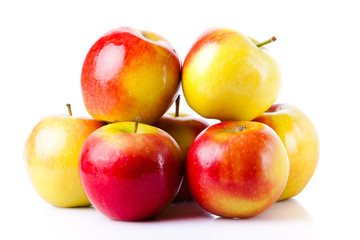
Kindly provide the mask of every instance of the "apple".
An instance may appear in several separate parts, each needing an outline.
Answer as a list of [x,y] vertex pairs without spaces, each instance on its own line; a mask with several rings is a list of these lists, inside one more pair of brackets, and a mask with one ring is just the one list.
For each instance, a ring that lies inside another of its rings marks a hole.
[[252,120],[268,109],[275,101],[280,90],[281,80],[281,73],[278,65],[263,46],[264,45],[275,40],[275,37],[261,43],[259,43],[251,38],[236,31],[227,29],[211,29],[202,34],[189,51],[184,62],[182,74],[182,86],[186,100],[190,107],[200,115],[206,118],[218,119],[222,121],[243,120]]
[[[166,114],[155,123],[154,125],[170,134],[175,140],[178,144],[181,150],[182,160],[185,169],[186,160],[188,151],[192,143],[198,134],[210,125],[203,119],[198,118],[185,113],[179,113],[180,94],[176,101],[176,106],[175,113],[170,113]],[[185,176],[178,193],[175,198],[175,201],[180,201],[191,200],[192,196],[189,190],[188,185],[186,178],[186,171],[183,176]]]
[[181,150],[173,138],[161,129],[141,123],[135,122],[121,122],[110,124],[99,129],[89,136],[82,148],[80,156],[80,177],[86,193],[93,206],[103,214],[113,220],[124,220],[131,221],[142,220],[154,217],[168,206],[173,200],[180,187],[183,175],[183,171],[181,159]]
[[28,173],[33,186],[42,199],[53,205],[59,207],[69,207],[88,206],[90,203],[84,192],[80,179],[79,172],[79,157],[81,148],[86,139],[93,131],[106,124],[105,122],[99,121],[93,119],[76,117],[72,116],[70,105],[68,105],[70,116],[64,115],[56,115],[45,118],[38,123],[32,131],[25,144],[24,155]]
[[109,122],[128,121],[135,121],[136,116],[140,117],[143,123],[151,124],[158,120],[169,108],[175,99],[180,85],[181,69],[181,63],[179,57],[168,41],[164,38],[154,33],[126,27],[121,27],[113,30],[102,36],[90,49],[84,61],[81,76],[81,86],[83,99],[86,109],[93,118]]
[[211,213],[222,217],[237,218],[246,218],[254,216],[266,210],[278,199],[284,188],[289,174],[289,162],[285,147],[275,132],[269,127],[262,123],[247,121],[230,121],[219,123],[211,126],[198,135],[189,149],[186,168],[189,186],[192,194],[197,203],[203,208]]
[[290,171],[288,180],[285,188],[279,199],[280,200],[287,199],[296,196],[303,190],[310,180],[314,173],[319,159],[319,142],[316,130],[309,118],[299,109],[294,106],[286,104],[274,104],[264,113],[254,120],[255,121],[263,123],[271,127],[279,136],[284,144],[288,154],[290,165]]

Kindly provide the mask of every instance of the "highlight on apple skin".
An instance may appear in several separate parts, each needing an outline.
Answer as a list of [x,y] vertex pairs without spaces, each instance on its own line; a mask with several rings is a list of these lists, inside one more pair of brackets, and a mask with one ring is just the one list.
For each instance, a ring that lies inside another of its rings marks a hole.
[[81,147],[89,135],[98,128],[105,125],[105,122],[99,121],[93,119],[62,115],[54,115],[44,119],[37,124],[32,131],[25,144],[24,154],[27,171],[33,186],[42,199],[51,204],[58,207],[70,207],[89,206],[90,202],[86,196],[80,180],[79,169],[79,158]]
[[287,199],[295,196],[302,192],[312,177],[316,169],[319,158],[319,139],[315,128],[311,121],[302,110],[296,107],[288,104],[274,104],[264,113],[255,119],[253,120],[255,121],[263,123],[271,127],[279,136],[284,144],[288,154],[290,165],[290,172],[286,187],[279,198],[281,200]]
[[246,218],[254,216],[266,210],[276,202],[285,187],[289,172],[289,162],[285,148],[277,134],[269,127],[261,123],[245,121],[229,121],[216,124],[208,128],[198,135],[194,142],[191,146],[188,154],[186,171],[190,190],[194,198],[201,207],[211,213],[222,217],[235,218]]
[[279,66],[275,60],[271,57],[266,49],[263,45],[275,40],[274,37],[264,42],[260,43],[245,35],[233,30],[225,29],[210,29],[202,34],[189,51],[184,62],[182,74],[182,86],[185,98],[190,107],[200,115],[206,118],[217,119],[224,121],[252,120],[264,112],[275,102],[281,87],[281,74]]
[[183,176],[180,148],[172,137],[161,129],[141,123],[137,125],[133,122],[119,122],[102,127],[89,136],[82,148],[80,156],[80,177],[86,193],[92,205],[103,214],[113,220],[120,220],[133,221],[149,219],[157,215],[171,203],[179,189]]
[[84,61],[81,76],[81,86],[83,99],[86,109],[93,118],[109,122],[130,121],[135,121],[136,116],[140,117],[143,123],[151,124],[158,120],[169,108],[175,99],[178,90],[180,85],[181,69],[181,62],[178,55],[167,40],[158,34],[126,27],[120,27],[108,32],[99,39],[90,49]]

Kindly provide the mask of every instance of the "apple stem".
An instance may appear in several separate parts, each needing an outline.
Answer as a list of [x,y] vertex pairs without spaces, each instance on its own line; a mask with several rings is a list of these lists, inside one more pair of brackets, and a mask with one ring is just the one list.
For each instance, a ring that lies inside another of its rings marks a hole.
[[135,121],[134,132],[135,133],[137,133],[138,126],[140,121],[140,117],[137,116]]
[[270,43],[276,41],[276,37],[274,35],[273,37],[265,41],[261,42],[255,45],[258,47],[260,47]]
[[246,126],[244,125],[242,125],[236,129],[236,132],[240,132],[246,130]]
[[70,104],[66,104],[67,108],[68,108],[69,116],[73,116],[72,115],[71,105]]
[[175,113],[175,117],[178,117],[179,115],[179,111],[180,99],[180,95],[178,95],[178,96],[175,103],[176,103]]

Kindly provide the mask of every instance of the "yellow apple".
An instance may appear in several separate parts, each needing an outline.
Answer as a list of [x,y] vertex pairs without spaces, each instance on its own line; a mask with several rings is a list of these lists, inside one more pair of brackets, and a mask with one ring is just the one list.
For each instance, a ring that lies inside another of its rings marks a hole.
[[217,119],[224,121],[233,120],[252,120],[268,109],[275,101],[279,92],[281,83],[281,76],[279,67],[275,60],[271,57],[263,46],[276,39],[274,38],[270,39],[262,43],[258,43],[251,38],[236,31],[225,29],[214,29],[206,32],[196,41],[187,55],[184,62],[182,74],[182,85],[185,97],[187,102],[191,108],[203,117]]
[[290,165],[290,171],[287,183],[285,188],[279,199],[280,200],[287,199],[297,195],[303,190],[312,177],[317,165],[319,156],[319,143],[317,133],[310,119],[299,109],[293,106],[284,104],[274,104],[264,114],[253,120],[255,121],[263,123],[271,127],[279,136],[284,144],[288,154]]
[[33,186],[42,199],[55,206],[62,207],[67,207],[88,206],[90,203],[84,192],[80,179],[79,170],[79,156],[82,145],[91,133],[107,123],[87,118],[81,118],[63,115],[54,115],[46,118],[41,121],[35,126],[26,142],[24,154],[28,173]]

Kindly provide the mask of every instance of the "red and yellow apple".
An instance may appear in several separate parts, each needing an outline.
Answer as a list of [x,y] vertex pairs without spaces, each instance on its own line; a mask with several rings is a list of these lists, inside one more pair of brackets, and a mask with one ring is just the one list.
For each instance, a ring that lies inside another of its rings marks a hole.
[[113,220],[126,220],[131,221],[148,219],[155,216],[169,205],[173,200],[180,187],[183,175],[183,171],[181,159],[181,150],[173,138],[161,129],[141,123],[136,128],[136,123],[132,122],[120,122],[107,125],[99,129],[89,136],[82,148],[80,158],[80,177],[86,193],[93,206],[103,214]]
[[289,174],[289,162],[285,147],[275,132],[269,127],[261,123],[246,121],[229,121],[216,124],[208,128],[199,134],[191,146],[188,155],[186,168],[189,186],[192,194],[194,198],[200,206],[211,213],[222,217],[239,218],[246,218],[254,216],[266,210],[278,199],[284,188]]
[[[175,113],[166,114],[158,121],[154,125],[170,134],[175,140],[178,144],[181,150],[182,160],[185,169],[186,160],[188,151],[192,143],[198,134],[210,125],[204,120],[190,115],[185,113],[181,113],[179,114],[177,110]],[[186,171],[183,176],[185,176],[179,191],[176,196],[175,201],[191,200],[192,196],[188,188],[188,184],[186,178]]]
[[54,206],[63,207],[67,207],[88,206],[90,203],[84,192],[80,179],[79,172],[79,158],[81,147],[89,135],[94,131],[106,123],[92,119],[61,115],[54,115],[46,118],[41,121],[35,126],[26,142],[24,154],[28,173],[33,186],[39,195],[46,201]]
[[173,102],[180,85],[181,63],[177,54],[168,41],[162,37],[154,33],[130,28],[122,27],[112,30],[104,35],[92,46],[87,55],[83,64],[81,79],[81,86],[83,99],[86,109],[93,118],[110,122],[127,121],[135,121],[136,116],[140,117],[142,122],[151,124],[158,120],[168,109]]
[[185,97],[187,102],[192,109],[202,116],[206,118],[218,119],[222,121],[237,120],[252,120],[267,110],[275,101],[280,90],[281,80],[281,76],[279,67],[275,60],[271,57],[263,45],[276,39],[275,38],[259,43],[251,38],[236,31],[227,29],[212,29],[202,34],[192,47],[185,59],[182,74],[182,85]]
[[317,165],[319,156],[319,142],[316,130],[309,118],[299,109],[293,106],[285,104],[273,104],[264,114],[253,120],[255,121],[263,123],[271,127],[279,136],[284,144],[288,154],[290,165],[290,171],[288,180],[285,188],[279,199],[280,200],[287,199],[297,195],[303,190],[312,177]]

